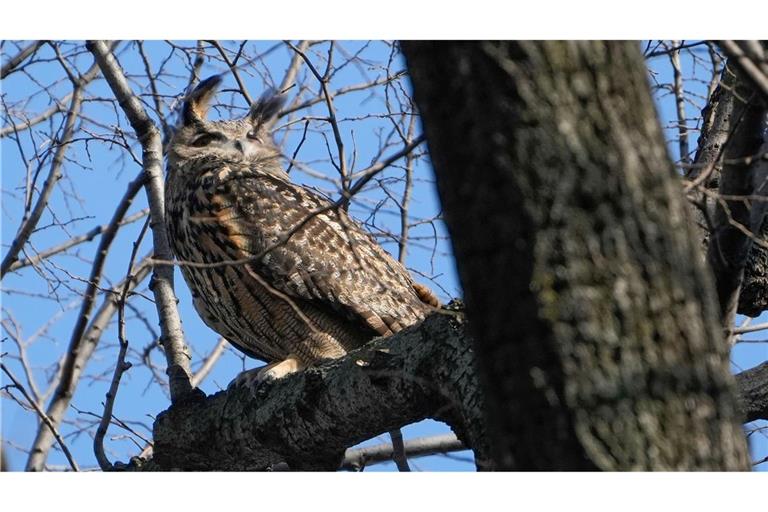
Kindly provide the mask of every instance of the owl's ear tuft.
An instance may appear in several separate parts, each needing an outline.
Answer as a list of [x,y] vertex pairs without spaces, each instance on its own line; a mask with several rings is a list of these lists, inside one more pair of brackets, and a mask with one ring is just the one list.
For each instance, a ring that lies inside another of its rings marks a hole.
[[214,75],[200,82],[194,90],[189,94],[185,100],[183,108],[183,123],[187,125],[199,123],[205,119],[210,106],[210,102],[218,87],[222,81],[222,75]]
[[268,89],[257,101],[252,104],[250,111],[248,116],[255,128],[268,128],[274,120],[285,102],[285,96],[272,89]]

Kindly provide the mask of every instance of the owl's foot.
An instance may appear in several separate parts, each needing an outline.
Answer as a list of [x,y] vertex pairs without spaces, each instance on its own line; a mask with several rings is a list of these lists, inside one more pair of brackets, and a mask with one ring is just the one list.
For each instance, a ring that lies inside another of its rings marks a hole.
[[285,360],[269,364],[265,366],[241,372],[229,385],[228,388],[237,387],[246,387],[253,390],[260,384],[264,382],[276,380],[284,377],[289,374],[296,372],[305,368],[305,365],[295,356],[291,354]]

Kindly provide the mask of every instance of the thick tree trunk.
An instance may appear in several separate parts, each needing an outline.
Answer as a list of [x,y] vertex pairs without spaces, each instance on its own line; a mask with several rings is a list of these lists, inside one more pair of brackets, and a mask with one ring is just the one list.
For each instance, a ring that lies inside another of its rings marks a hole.
[[425,130],[463,287],[488,407],[489,428],[499,467],[509,469],[711,469],[746,470],[749,465],[718,309],[696,245],[649,94],[642,58],[636,43],[602,42],[403,43]]

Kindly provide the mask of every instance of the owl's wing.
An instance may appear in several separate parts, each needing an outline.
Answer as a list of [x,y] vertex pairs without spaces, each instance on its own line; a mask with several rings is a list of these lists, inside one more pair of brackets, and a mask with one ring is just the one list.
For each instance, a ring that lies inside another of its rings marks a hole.
[[415,286],[406,269],[381,248],[369,234],[342,210],[333,208],[330,202],[313,192],[277,176],[232,170],[215,187],[213,204],[217,204],[213,217],[228,236],[229,246],[237,250],[232,259],[255,258],[246,264],[279,294],[292,298],[299,298],[321,304],[353,321],[359,322],[381,335],[391,334],[422,319],[430,308],[424,302],[423,287]]

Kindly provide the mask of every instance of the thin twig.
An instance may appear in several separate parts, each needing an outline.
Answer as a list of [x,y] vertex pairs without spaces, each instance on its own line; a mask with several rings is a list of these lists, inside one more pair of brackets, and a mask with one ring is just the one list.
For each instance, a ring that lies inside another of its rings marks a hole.
[[[279,88],[278,92],[283,93],[287,90],[293,87],[296,76],[303,60],[298,52],[294,54],[281,82]],[[299,42],[298,49],[304,53],[309,46],[310,41],[304,40]]]
[[34,207],[27,218],[23,221],[16,234],[6,255],[0,264],[0,278],[4,277],[14,262],[18,259],[18,255],[30,237],[47,206],[56,185],[63,175],[62,168],[64,161],[64,155],[68,147],[69,142],[73,135],[76,121],[79,115],[82,103],[82,88],[76,84],[64,124],[64,129],[46,179]]
[[246,101],[248,105],[252,105],[253,100],[247,90],[244,83],[241,78],[236,64],[229,59],[224,48],[215,40],[206,41],[216,48],[232,73],[237,83],[240,92]]
[[645,58],[648,59],[660,56],[669,55],[670,53],[684,49],[692,48],[704,45],[708,42],[704,41],[697,41],[699,42],[681,44],[670,48],[665,46],[664,50],[655,51],[644,55]]
[[[82,235],[73,237],[61,244],[40,252],[33,257],[18,260],[11,265],[9,271],[14,271],[27,266],[33,266],[50,257],[63,252],[73,247],[82,243],[89,242],[106,231],[110,226],[110,224],[105,224],[94,228]],[[127,225],[147,216],[149,212],[149,208],[138,211],[134,214],[127,217],[120,222],[118,228]]]
[[211,352],[204,360],[203,364],[193,376],[191,382],[194,387],[198,387],[211,371],[220,358],[228,344],[227,339],[221,337]]
[[24,388],[11,372],[4,364],[0,363],[2,369],[11,380],[15,388],[19,390],[38,415],[43,423],[49,430],[61,448],[70,465],[74,471],[79,471],[79,468],[76,462],[72,456],[64,441],[53,422],[31,397],[29,396]]
[[685,99],[683,79],[680,57],[680,41],[671,41],[674,48],[669,55],[673,70],[673,77],[674,81],[673,88],[676,106],[679,151],[680,155],[680,161],[684,164],[690,164],[690,159],[688,141],[688,132],[685,108]]
[[97,461],[103,471],[109,471],[114,468],[106,456],[103,442],[109,425],[112,420],[112,413],[122,374],[131,367],[130,363],[125,361],[128,345],[126,334],[125,315],[125,308],[128,292],[131,287],[134,276],[132,272],[137,253],[149,224],[147,220],[142,228],[136,240],[133,244],[133,248],[129,259],[128,268],[118,303],[118,334],[119,348],[118,357],[109,390],[106,396],[106,401],[104,405],[104,411],[94,437],[94,450]]
[[737,327],[732,330],[733,334],[742,334],[760,331],[764,330],[768,330],[768,323],[760,323],[762,324],[757,324],[744,327]]
[[12,133],[16,133],[25,130],[48,119],[54,115],[64,110],[65,110],[64,104],[72,99],[72,93],[69,93],[62,98],[54,100],[54,105],[34,117],[25,119],[21,122],[17,124],[10,124],[7,126],[0,128],[0,138],[4,137]]
[[347,174],[347,168],[344,144],[339,128],[333,101],[333,95],[329,93],[326,77],[320,74],[308,57],[305,52],[288,41],[284,42],[302,58],[311,72],[320,83],[323,95],[328,112],[329,122],[331,126],[337,148],[338,167],[337,168],[341,177],[342,189],[343,194],[348,191],[349,181]]

